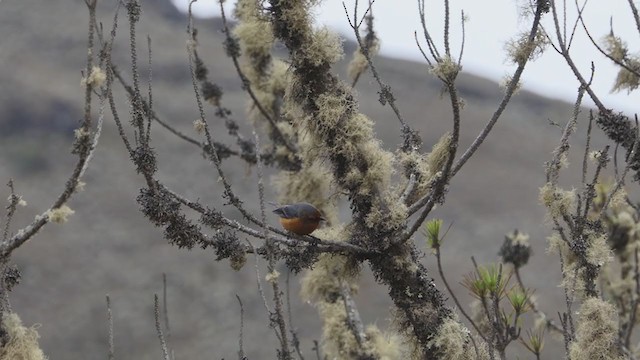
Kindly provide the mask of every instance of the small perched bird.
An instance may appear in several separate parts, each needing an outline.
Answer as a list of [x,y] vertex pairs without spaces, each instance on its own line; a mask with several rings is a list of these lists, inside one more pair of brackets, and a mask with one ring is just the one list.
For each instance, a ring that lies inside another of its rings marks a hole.
[[280,216],[280,222],[283,228],[298,235],[308,235],[318,228],[321,221],[325,221],[325,219],[317,208],[310,204],[305,202],[281,206],[272,212]]

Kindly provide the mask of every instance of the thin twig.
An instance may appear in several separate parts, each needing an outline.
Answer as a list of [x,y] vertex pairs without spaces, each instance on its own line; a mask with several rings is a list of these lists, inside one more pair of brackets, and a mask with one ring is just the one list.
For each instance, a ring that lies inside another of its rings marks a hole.
[[152,55],[151,38],[148,34],[147,38],[148,54],[148,93],[147,98],[148,96],[147,106],[149,111],[146,112],[147,116],[147,121],[146,138],[150,140],[150,134],[151,128],[152,118],[150,114],[154,114],[153,107],[152,82]]
[[[369,54],[372,47],[378,41],[373,25],[374,24],[373,17],[373,11],[372,7],[374,0],[368,0],[369,4],[367,12],[363,18],[366,22],[366,26],[365,45]],[[351,88],[355,88],[362,74],[367,70],[368,66],[366,66],[354,76],[354,78],[351,84]],[[356,51],[362,53],[362,51],[359,47]]]
[[560,33],[560,27],[557,9],[555,5],[555,1],[550,1],[552,14],[556,32],[556,37],[558,41],[559,52],[574,74],[574,75],[581,85],[584,86],[587,93],[600,111],[606,113],[607,109],[582,75],[573,61],[569,53],[567,46]]
[[[166,273],[163,273],[163,315],[166,334],[167,343],[171,344],[171,334],[169,318],[168,312],[168,308],[167,285],[167,278]],[[175,359],[175,355],[173,349],[171,349],[171,359]]]
[[[214,150],[211,155],[212,160],[225,189],[225,193],[229,200],[241,213],[248,220],[266,229],[266,223],[257,219],[246,210],[243,207],[239,198],[235,195],[227,178],[222,169],[220,159]],[[204,125],[204,130],[207,143],[213,149],[213,140],[207,123],[201,96],[200,92],[197,85],[197,81],[194,66],[194,48],[187,46],[188,57],[193,89],[195,96],[200,118]],[[191,9],[194,0],[192,0],[189,6],[188,19],[189,17],[188,30],[191,41],[194,41],[193,36],[193,19]],[[268,236],[263,234],[263,238],[268,239]],[[257,160],[261,160],[259,156]]]
[[[577,27],[579,23],[580,19],[581,16],[589,0],[585,0],[582,7],[581,8],[577,6],[577,1],[576,4],[578,11],[578,16],[574,22],[572,29],[572,32],[568,41],[567,48],[569,50],[571,46],[576,33]],[[565,5],[564,5],[566,8],[566,0],[565,1]]]
[[590,146],[592,130],[592,124],[594,119],[592,110],[590,110],[589,115],[589,121],[587,130],[587,134],[584,155],[583,154],[582,173],[581,182],[584,188],[586,184],[586,177],[588,169],[588,161]]
[[455,86],[455,77],[451,77],[450,79],[446,79],[445,84],[447,88],[453,113],[453,128],[447,156],[447,160],[443,169],[439,171],[442,175],[439,177],[435,177],[433,181],[435,185],[428,196],[430,200],[422,211],[420,215],[408,232],[404,234],[403,241],[408,241],[420,227],[430,213],[436,202],[443,201],[446,188],[451,179],[455,174],[454,163],[454,159],[456,155],[458,146],[460,130],[461,115],[460,110],[460,101],[457,90]]
[[578,90],[578,94],[575,103],[574,101],[573,113],[571,118],[565,125],[558,147],[554,150],[552,159],[547,165],[547,169],[546,180],[555,186],[558,182],[559,176],[559,172],[562,166],[562,159],[567,156],[570,146],[569,139],[573,133],[575,131],[578,117],[580,112],[580,108],[586,87],[581,85]]
[[[147,100],[142,97],[141,102],[143,108],[142,110],[146,113],[149,118],[159,124],[160,126],[184,141],[197,147],[210,155],[214,148],[220,157],[222,153],[237,156],[241,155],[238,151],[230,149],[227,145],[217,142],[213,142],[213,148],[208,147],[196,139],[182,132],[174,127],[166,121],[158,116],[156,112],[150,109]],[[122,75],[115,65],[111,64],[109,66],[114,76],[129,95],[133,97],[134,90]]]
[[440,54],[430,34],[426,25],[425,0],[418,0],[419,19],[420,18],[424,36],[430,53],[436,62],[440,62],[441,58]]
[[[378,254],[377,252],[368,250],[356,245],[346,242],[331,240],[325,240],[310,236],[303,236],[287,233],[274,227],[267,225],[268,230],[284,237],[271,236],[270,234],[266,239],[263,233],[242,224],[237,221],[224,217],[220,220],[227,226],[257,238],[273,240],[284,245],[293,246],[299,245],[299,241],[306,243],[313,246],[319,246],[323,251],[328,252],[345,253],[343,254],[355,253],[367,257]],[[162,191],[166,191],[168,193],[178,201],[193,210],[203,215],[208,214],[207,209],[198,202],[192,201],[181,195],[176,193],[165,187],[162,187]],[[256,219],[258,225],[262,224]]]
[[[262,280],[259,269],[259,259],[257,251],[254,250],[253,252],[255,261],[254,264],[254,270],[255,270],[258,292],[261,298],[262,302],[267,314],[273,314],[269,306],[264,290],[262,283]],[[280,337],[280,333],[274,328],[274,332],[279,342],[282,343],[282,341]],[[247,242],[251,248],[254,248],[250,241],[247,240]]]
[[[633,74],[637,77],[640,77],[640,72],[638,72],[638,69],[635,69],[629,66],[623,61],[617,59],[612,56],[599,45],[592,36],[587,27],[584,21],[581,10],[578,14],[578,19],[579,19],[586,34],[592,44],[600,53],[606,57],[615,64],[623,68]],[[577,0],[576,1],[576,6],[578,6]]]
[[567,11],[566,13],[567,8],[566,4],[566,0],[562,0],[563,2],[563,38],[566,43],[567,39]]
[[[251,88],[251,83],[242,70],[237,57],[235,54],[231,53],[230,55],[237,73],[243,85],[243,89],[247,91],[247,92],[262,115],[270,124],[272,128],[287,149],[294,154],[298,152],[298,149],[294,145],[290,143],[288,138],[283,134],[273,118],[261,103]],[[225,37],[227,42],[231,42],[235,40],[231,38],[231,33],[228,26],[224,8],[223,1],[219,1],[220,5],[221,16],[223,23]]]
[[[105,99],[101,95],[99,108],[98,123],[97,127],[93,136],[88,136],[81,140],[78,140],[78,160],[62,192],[48,210],[36,216],[35,220],[19,231],[13,236],[7,239],[0,244],[0,257],[6,257],[32,237],[49,221],[49,210],[57,209],[64,205],[77,191],[78,184],[88,165],[97,146],[101,132],[104,104]],[[81,124],[81,131],[88,134],[91,129],[92,119],[91,112],[92,92],[93,84],[87,81],[85,92],[85,96],[84,117]],[[90,54],[93,52],[95,29],[95,1],[89,3],[89,15],[90,19],[89,24],[87,47]],[[91,73],[93,66],[93,56],[88,54],[85,72],[87,76]]]
[[[451,297],[454,301],[458,309],[472,326],[478,335],[487,343],[487,340],[483,333],[476,324],[473,320],[467,313],[455,294],[452,290],[444,274],[444,273],[441,261],[441,255],[439,246],[434,249],[437,262],[438,271],[441,278],[447,290]],[[477,356],[480,358],[480,354],[477,345],[473,336],[469,335],[471,341]]]
[[[257,252],[251,242],[247,240],[248,245],[255,250],[253,252],[255,261],[254,264],[254,268],[256,276],[258,291],[261,298],[266,311],[270,315],[271,311],[263,289],[262,280],[260,273],[259,266],[259,257],[257,256]],[[276,333],[278,336],[277,332]]]
[[240,321],[239,340],[239,344],[238,342],[239,349],[238,354],[239,360],[245,360],[246,358],[244,353],[243,344],[243,340],[244,334],[243,336],[244,322],[244,309],[243,304],[240,297],[236,293],[236,297],[238,301],[240,308]]
[[618,177],[614,186],[610,193],[608,195],[602,208],[601,216],[604,216],[605,212],[608,208],[614,196],[622,187],[624,185],[625,179],[631,167],[631,163],[630,159],[633,159],[636,154],[640,151],[640,128],[638,125],[638,118],[636,114],[636,134],[633,146],[628,154],[627,159],[627,163],[621,175]]
[[[565,343],[569,343],[573,340],[575,332],[572,317],[572,298],[569,294],[569,290],[564,283],[566,279],[564,260],[561,250],[559,253],[561,272],[563,279],[563,287],[565,299],[565,303],[568,311],[564,314],[563,329],[566,328],[563,333],[565,339]],[[567,354],[568,352],[568,346],[567,348]]]
[[317,340],[313,340],[314,345],[315,346],[311,349],[315,351],[316,357],[317,360],[322,360],[320,352],[319,342]]
[[441,278],[447,290],[451,296],[455,303],[457,307],[463,315],[469,322],[473,327],[481,338],[485,341],[487,340],[477,325],[467,313],[462,306],[454,292],[452,290],[444,274],[441,259],[441,255],[440,251],[438,246],[438,248],[434,249],[437,262],[438,271]]
[[160,342],[163,354],[164,360],[170,360],[169,354],[162,330],[160,320],[160,314],[158,294],[154,294],[154,311],[155,325],[158,338]]
[[341,296],[345,307],[345,311],[348,325],[358,344],[361,350],[365,352],[364,346],[368,339],[364,330],[364,326],[360,317],[360,315],[356,305],[351,295],[351,291],[348,285],[344,281],[340,283],[340,296]]
[[7,184],[10,190],[9,203],[6,208],[7,210],[7,214],[5,218],[5,225],[4,227],[2,241],[6,243],[8,236],[11,223],[13,216],[14,215],[20,200],[20,197],[15,194],[14,184],[12,179],[10,179]]
[[[489,355],[491,360],[495,360],[495,352],[494,354],[495,342],[497,336],[494,325],[494,321],[488,307],[485,297],[481,297],[480,301],[482,305],[489,324],[490,326],[490,330],[489,339],[484,341],[488,345]],[[476,261],[474,256],[471,256],[472,263],[477,274],[481,274],[480,273],[479,267]]]
[[297,331],[293,324],[293,316],[291,302],[290,280],[291,272],[288,268],[287,270],[287,274],[285,282],[285,286],[287,315],[291,333],[292,337],[292,343],[295,350],[300,360],[304,360],[304,357],[301,351],[300,347],[300,343]]
[[639,259],[639,251],[637,247],[634,252],[634,269],[635,291],[634,298],[632,302],[630,311],[631,313],[629,321],[626,330],[625,328],[624,345],[627,349],[630,347],[631,336],[634,328],[636,324],[636,319],[638,306],[640,301],[640,282]]
[[139,19],[140,6],[138,0],[134,0],[127,3],[127,7],[129,16],[129,46],[131,66],[133,87],[134,90],[131,101],[135,105],[131,107],[131,114],[132,124],[136,127],[138,132],[137,136],[140,142],[139,146],[143,149],[149,150],[149,139],[145,136],[144,121],[145,114],[141,109],[143,108],[141,102],[142,96],[140,88],[139,72],[137,63],[138,63],[136,40],[137,31],[136,30],[136,24]]
[[451,54],[449,37],[450,17],[450,11],[449,0],[444,0],[445,15],[444,16],[444,41],[445,53],[447,57],[451,58]]
[[632,11],[633,16],[635,21],[636,27],[639,33],[640,33],[640,16],[637,7],[633,1],[632,0],[628,0],[629,5]]
[[[433,65],[430,58],[428,56],[424,50],[418,39],[417,31],[414,31],[414,40],[418,48],[426,62],[429,68],[433,68]],[[439,75],[435,75],[440,79],[443,80]]]
[[[495,291],[491,291],[490,294],[492,302],[492,309],[494,313],[494,320],[495,320],[492,324],[496,336],[499,354],[501,359],[505,360],[506,358],[505,350],[508,343],[508,341],[505,337],[505,331],[503,328],[503,323],[500,312],[499,299],[500,294]],[[499,264],[499,270],[498,275],[496,283],[499,284],[503,281],[502,276],[503,275],[502,268],[502,264]]]
[[624,355],[628,357],[631,360],[637,360],[637,358],[626,346],[622,345],[621,348],[622,351]]
[[399,200],[407,206],[407,202],[415,190],[417,185],[416,176],[414,173],[411,173],[408,182]]
[[[506,108],[517,87],[520,78],[528,61],[528,57],[526,60],[520,63],[507,87],[506,93],[498,107],[487,124],[473,142],[453,166],[448,164],[454,160],[449,158],[444,173],[440,179],[436,180],[436,185],[433,190],[414,203],[408,210],[408,217],[424,206],[425,207],[420,216],[405,236],[404,239],[410,238],[421,225],[428,215],[437,201],[439,201],[447,184],[457,173],[484,141]],[[452,142],[449,155],[455,155],[457,147],[457,133],[456,129],[459,127],[459,102],[455,88],[452,82],[445,82],[451,98],[451,102],[454,110],[454,130]],[[529,35],[528,40],[529,44],[533,43],[540,24],[540,19],[542,15],[542,6],[538,6],[535,15]],[[421,16],[424,28],[424,8],[421,8]],[[425,26],[425,36],[429,41],[430,37]],[[419,3],[424,7],[424,1],[418,0]],[[456,116],[456,105],[457,103],[458,114]],[[440,58],[432,53],[436,59]],[[447,171],[449,166],[451,166],[451,170]]]
[[460,50],[458,58],[458,64],[461,64],[465,46],[466,36],[465,22],[466,22],[464,11],[465,10],[461,10],[461,33],[462,31],[461,37],[461,41]]
[[[277,273],[275,255],[276,247],[272,240],[268,240],[268,231],[266,217],[264,193],[263,171],[261,158],[258,155],[257,165],[258,191],[261,217],[261,221],[263,225],[262,230],[263,234],[266,239],[267,261],[268,268],[271,278],[269,281],[272,285],[275,314],[275,320],[280,332],[281,350],[282,359],[287,360],[292,358],[289,343],[288,334],[286,329],[286,325],[280,288]],[[253,130],[256,147],[260,149],[260,139],[255,128]]]
[[356,0],[354,8],[355,8],[353,22],[350,17],[345,2],[342,3],[350,26],[354,32],[358,44],[363,54],[366,59],[373,76],[380,88],[380,101],[384,106],[387,102],[394,112],[398,120],[403,128],[407,128],[408,126],[402,116],[395,102],[395,98],[389,85],[383,82],[370,56],[369,51],[361,37],[359,27],[361,22],[357,24],[358,20],[356,17],[357,13],[357,6],[358,1]]
[[[541,310],[537,307],[536,303],[531,299],[529,297],[528,301],[529,305],[534,312],[543,318],[544,318],[546,326],[562,334],[563,330],[550,318]],[[526,288],[524,285],[520,275],[519,268],[514,267],[514,271],[518,284],[524,292]]]
[[108,353],[108,360],[115,360],[114,332],[113,327],[113,318],[111,305],[111,301],[109,295],[106,295],[107,312],[108,330],[108,342],[109,346]]
[[[498,107],[487,124],[473,142],[454,165],[451,176],[453,177],[477,150],[484,141],[506,108],[517,88],[519,81],[527,63],[528,63],[528,57],[526,57],[524,61],[519,64],[511,80],[508,84],[503,98]],[[528,37],[528,46],[534,42],[540,23],[543,10],[541,5],[538,5],[536,10],[531,28]]]

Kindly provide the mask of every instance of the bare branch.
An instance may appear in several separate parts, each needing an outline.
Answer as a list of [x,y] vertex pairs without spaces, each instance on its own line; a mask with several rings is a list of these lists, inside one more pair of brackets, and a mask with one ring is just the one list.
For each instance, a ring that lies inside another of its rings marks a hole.
[[635,21],[636,27],[640,35],[640,17],[637,6],[635,4],[633,1],[634,0],[628,0],[629,5],[633,15]]
[[460,50],[457,63],[461,64],[464,51],[465,44],[466,38],[466,31],[465,26],[466,18],[464,12],[464,10],[461,10],[461,33],[462,31],[461,38],[461,43]]
[[7,184],[10,190],[10,194],[8,199],[9,203],[6,208],[7,210],[7,214],[5,218],[5,224],[2,238],[2,242],[6,242],[9,234],[10,225],[14,214],[15,214],[16,210],[21,198],[15,194],[14,184],[12,179],[10,179]]
[[163,354],[164,360],[170,360],[169,354],[162,330],[160,322],[160,314],[158,294],[154,294],[154,312],[155,324],[156,332],[160,342]]
[[441,61],[441,57],[439,52],[428,30],[426,23],[425,0],[418,0],[418,5],[419,15],[423,31],[423,36],[424,36],[429,50],[431,55],[435,59],[436,63]]
[[348,324],[360,348],[367,342],[367,338],[361,318],[355,302],[351,296],[351,291],[349,286],[343,281],[340,285],[340,295],[342,298],[344,303]]
[[[488,341],[484,333],[480,330],[478,326],[468,314],[464,308],[451,288],[444,274],[441,259],[440,245],[434,247],[434,249],[437,262],[438,271],[441,278],[449,294],[454,301],[457,308],[463,315],[472,326],[478,335],[486,342]],[[478,348],[474,338],[470,335],[469,337],[474,347],[477,356],[480,357]]]
[[408,199],[409,199],[415,190],[417,183],[416,179],[416,175],[412,173],[409,178],[409,180],[400,198],[401,202],[405,204],[407,204]]
[[[262,115],[270,124],[284,146],[290,151],[295,154],[298,150],[281,131],[276,122],[271,115],[264,107],[258,99],[251,87],[251,83],[242,71],[238,59],[234,51],[227,51],[232,59],[234,66],[243,85],[243,89],[245,89],[252,99],[255,105],[259,110]],[[222,20],[224,28],[223,33],[225,34],[227,43],[231,43],[235,41],[232,37],[228,26],[224,8],[223,1],[219,1]]]
[[[163,314],[164,322],[166,333],[166,337],[167,343],[171,343],[171,331],[170,327],[168,311],[167,288],[167,278],[166,273],[163,273]],[[171,359],[174,360],[175,356],[173,349],[171,349]]]
[[115,358],[114,334],[113,325],[113,319],[111,305],[111,301],[109,295],[106,295],[107,310],[108,332],[108,345],[109,343],[108,358],[110,360],[114,360]]
[[236,297],[238,301],[240,308],[240,323],[239,338],[239,342],[238,346],[239,346],[238,356],[239,360],[243,360],[247,359],[244,353],[243,344],[243,340],[244,334],[243,336],[244,322],[244,309],[242,301],[240,297],[236,293]]
[[[94,84],[90,81],[86,81],[85,90],[84,118],[78,131],[79,137],[74,145],[74,153],[78,155],[78,160],[62,192],[54,202],[50,208],[36,217],[34,221],[0,244],[0,257],[8,257],[13,251],[35,235],[49,220],[49,212],[64,206],[77,190],[80,179],[86,170],[98,143],[102,128],[104,113],[104,96],[100,96],[99,101],[98,123],[94,135],[90,136],[92,120],[91,106]],[[91,54],[93,51],[95,31],[95,0],[89,8],[89,12],[88,51],[87,62],[85,70],[85,74],[89,76],[93,70],[93,57]]]
[[[469,147],[458,160],[453,167],[451,178],[458,172],[475,152],[484,141],[506,108],[516,90],[522,74],[528,61],[528,57],[526,57],[525,61],[521,62],[516,69],[513,76],[507,86],[505,94],[497,109],[494,113],[489,121],[480,133]],[[538,3],[528,38],[529,45],[533,43],[539,28],[541,18],[544,11],[543,0],[538,0]]]
[[[623,61],[618,60],[612,56],[599,45],[598,44],[589,31],[586,25],[582,16],[582,11],[579,11],[579,19],[586,34],[592,44],[600,53],[606,57],[611,61],[617,65],[623,68],[636,76],[640,77],[640,72],[638,72],[638,69],[635,69],[629,66]],[[577,0],[576,1],[576,7],[577,5]]]
[[[280,288],[279,287],[279,275],[276,269],[275,250],[276,252],[275,244],[268,237],[268,231],[266,217],[264,194],[264,188],[262,162],[258,155],[257,164],[257,172],[259,200],[263,235],[266,240],[266,256],[268,264],[269,277],[268,282],[272,284],[274,306],[275,310],[275,321],[280,332],[281,349],[282,353],[280,354],[282,359],[287,360],[292,358],[289,344],[288,333],[286,329],[286,325]],[[260,139],[254,127],[253,134],[255,139],[256,147],[260,149]]]
[[358,2],[356,0],[354,8],[354,17],[353,22],[350,17],[345,3],[343,2],[342,4],[349,23],[356,37],[357,42],[368,63],[370,69],[380,88],[379,96],[380,95],[379,101],[382,105],[386,105],[388,103],[394,112],[398,120],[403,128],[407,128],[408,126],[402,116],[395,102],[395,96],[394,96],[390,86],[382,81],[380,76],[373,62],[369,53],[369,49],[361,38],[359,27],[362,21],[357,19],[357,12]]

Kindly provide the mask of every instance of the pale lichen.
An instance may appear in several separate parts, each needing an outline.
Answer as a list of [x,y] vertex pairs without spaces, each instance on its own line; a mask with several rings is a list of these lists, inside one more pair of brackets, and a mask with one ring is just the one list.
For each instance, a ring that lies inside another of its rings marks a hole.
[[371,351],[376,354],[378,359],[383,360],[391,360],[402,359],[402,355],[401,342],[398,336],[394,334],[384,333],[376,326],[372,325],[368,325],[365,331]]
[[434,66],[429,69],[431,73],[444,81],[451,81],[455,79],[462,68],[461,65],[454,60],[449,56],[444,56],[441,61],[437,62]]
[[272,64],[270,76],[265,85],[265,90],[271,93],[276,94],[284,94],[285,90],[286,90],[289,76],[288,72],[289,70],[289,65],[283,61],[279,59],[273,59]]
[[517,38],[510,40],[506,43],[505,48],[509,57],[509,60],[518,65],[522,65],[529,61],[533,60],[540,56],[544,51],[549,43],[549,41],[543,30],[539,30],[535,35],[532,41],[529,41],[529,32],[520,33]]
[[440,327],[436,335],[433,339],[430,345],[437,347],[442,352],[440,358],[446,360],[466,360],[487,359],[490,357],[478,357],[471,343],[471,335],[468,329],[461,324],[456,317],[446,320]]
[[[353,57],[348,66],[347,72],[350,79],[354,80],[358,77],[365,72],[368,67],[368,61],[361,48],[357,48],[353,53]],[[367,48],[368,56],[373,57],[379,52],[380,46],[378,39],[374,39],[373,43]]]
[[86,86],[88,85],[94,88],[102,86],[106,81],[107,77],[105,72],[99,67],[94,65],[92,68],[90,73],[88,77],[83,77],[81,80],[81,86]]
[[29,327],[25,327],[17,314],[13,313],[5,313],[3,316],[3,330],[5,330],[9,341],[0,348],[0,359],[33,360],[45,360],[47,359],[40,347],[38,343],[39,335],[37,331],[37,326]]
[[283,204],[294,203],[304,201],[312,204],[320,210],[329,224],[334,224],[338,221],[337,212],[337,208],[329,196],[330,188],[332,179],[331,174],[318,162],[314,161],[309,164],[304,164],[302,168],[296,172],[282,171],[273,177],[272,182],[278,191],[278,201]]
[[49,209],[46,213],[50,222],[61,224],[67,222],[69,216],[73,215],[76,212],[70,208],[66,205],[62,205],[61,207],[54,209]]
[[429,165],[430,172],[435,173],[439,171],[443,170],[445,164],[449,156],[450,148],[452,140],[452,135],[448,132],[441,136],[441,137],[436,144],[432,147],[432,151],[427,155],[427,161]]
[[[513,76],[510,74],[506,74],[508,75],[503,76],[499,84],[500,88],[504,90],[505,92],[508,91],[510,85],[513,80]],[[513,93],[516,94],[520,91],[522,87],[522,83],[521,78],[515,85]]]
[[357,350],[359,347],[358,342],[351,330],[349,329],[347,315],[342,301],[337,301],[333,303],[325,302],[317,303],[317,307],[323,322],[323,330],[322,334],[323,342],[323,351],[326,356],[331,359],[356,359]]
[[569,190],[564,190],[551,183],[546,183],[540,190],[540,194],[539,199],[544,206],[548,208],[550,217],[555,218],[564,214],[565,214],[573,208],[576,200],[576,194],[575,189]]
[[603,234],[597,235],[593,235],[589,236],[589,245],[587,251],[587,261],[593,265],[599,266],[603,266],[610,262],[612,258],[612,253],[611,249],[607,243],[607,236]]
[[302,45],[303,53],[309,63],[315,66],[319,66],[326,63],[335,63],[343,57],[342,40],[338,35],[327,28],[322,28],[315,32],[314,32],[310,41]]
[[628,47],[626,43],[620,37],[616,36],[612,33],[605,36],[603,40],[605,47],[606,52],[614,59],[619,62],[621,62],[625,60],[628,54]]
[[[625,63],[626,67],[621,67],[617,75],[612,91],[615,92],[625,90],[629,93],[637,89],[640,85],[640,78],[637,74],[640,72],[640,60],[636,58],[629,58]],[[630,69],[634,71],[630,71]]]
[[268,282],[273,283],[277,282],[280,275],[280,274],[277,270],[273,270],[265,275],[265,280]]
[[321,302],[333,297],[340,293],[342,282],[351,283],[349,286],[352,291],[357,291],[357,285],[353,282],[354,278],[357,273],[347,258],[343,256],[329,255],[323,254],[315,264],[313,269],[308,271],[302,280],[302,285],[300,293],[303,300],[313,302]]
[[[396,157],[400,166],[405,169],[405,175],[409,178],[413,175],[415,183],[413,190],[406,199],[406,204],[412,204],[418,199],[426,195],[431,187],[432,181],[431,183],[432,176],[427,155],[421,153],[417,151],[412,151],[408,152],[402,151],[397,151]],[[409,183],[408,182],[399,190],[404,192]]]
[[583,303],[578,313],[576,329],[576,339],[570,344],[570,358],[575,359],[624,359],[619,352],[618,337],[617,314],[614,306],[607,302],[598,298],[588,298]]
[[200,119],[198,119],[193,122],[193,124],[194,130],[199,134],[203,134],[206,128],[206,123]]

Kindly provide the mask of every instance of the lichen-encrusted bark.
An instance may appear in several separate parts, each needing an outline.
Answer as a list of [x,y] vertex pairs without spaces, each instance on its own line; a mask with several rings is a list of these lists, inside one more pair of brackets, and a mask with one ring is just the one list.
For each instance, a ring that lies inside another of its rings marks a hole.
[[443,296],[436,288],[426,269],[418,262],[418,252],[411,241],[405,243],[399,242],[406,225],[406,208],[388,189],[389,181],[392,170],[393,155],[381,149],[373,133],[371,121],[358,112],[358,105],[349,87],[337,79],[330,71],[331,66],[342,54],[339,40],[324,29],[313,30],[308,14],[313,1],[295,0],[272,0],[269,8],[272,18],[272,26],[275,36],[284,43],[290,52],[291,76],[285,99],[285,108],[289,115],[304,126],[324,157],[329,160],[336,184],[348,195],[353,213],[353,222],[349,225],[350,241],[366,248],[380,251],[380,255],[370,259],[371,266],[377,278],[388,286],[390,295],[399,310],[398,319],[401,327],[409,330],[419,348],[422,359],[439,358],[439,350],[432,340],[445,320],[452,319],[451,310],[445,306]]

